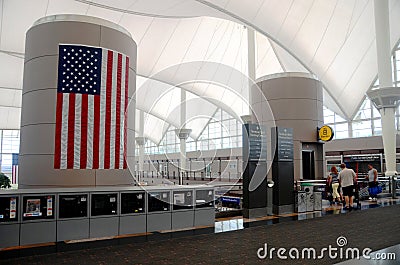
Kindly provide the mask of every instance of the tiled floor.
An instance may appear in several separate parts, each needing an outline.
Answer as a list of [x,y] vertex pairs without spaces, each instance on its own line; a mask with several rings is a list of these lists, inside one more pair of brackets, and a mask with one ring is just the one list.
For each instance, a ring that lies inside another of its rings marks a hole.
[[[322,211],[318,211],[302,213],[294,213],[277,215],[273,215],[257,218],[247,219],[240,216],[228,218],[221,218],[216,220],[215,227],[215,233],[225,232],[244,229],[251,223],[273,224],[289,220],[298,220],[311,219],[321,217],[328,215],[335,215],[348,213],[350,211],[343,208],[342,204],[336,204],[330,205],[328,201],[323,201],[323,207]],[[385,264],[390,265],[400,264],[400,244],[391,247],[372,252],[367,259],[360,254],[359,258],[349,260],[336,264],[343,265],[381,265]],[[367,210],[368,209],[388,206],[398,204],[400,204],[400,198],[394,199],[388,197],[386,198],[379,198],[378,201],[361,201],[361,209],[352,209],[351,211]]]
[[[275,215],[271,215],[263,217],[257,218],[247,219],[240,216],[224,218],[220,218],[216,220],[215,227],[215,233],[218,233],[231,231],[240,230],[250,226],[255,223],[270,224],[274,224],[291,220],[300,220],[311,219],[321,217],[328,215],[342,214],[346,213],[350,211],[359,211],[360,209],[354,208],[350,210],[347,210],[343,208],[342,204],[336,204],[330,205],[328,201],[323,200],[323,207],[322,211],[318,211],[302,213],[294,213]],[[382,207],[393,205],[400,204],[400,198],[394,199],[389,197],[379,198],[378,201],[361,201],[361,210],[365,210],[373,208]]]

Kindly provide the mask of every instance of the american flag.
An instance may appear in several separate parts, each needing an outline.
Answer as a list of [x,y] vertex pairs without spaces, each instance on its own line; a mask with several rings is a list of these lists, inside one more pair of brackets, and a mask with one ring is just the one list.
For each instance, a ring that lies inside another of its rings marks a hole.
[[114,51],[102,48],[77,45],[59,45],[58,78],[56,112],[55,145],[54,168],[59,169],[126,169],[127,123],[128,88],[129,58],[125,55]]
[[11,183],[13,184],[17,184],[18,180],[18,168],[19,154],[15,153],[13,153],[12,156],[12,176]]

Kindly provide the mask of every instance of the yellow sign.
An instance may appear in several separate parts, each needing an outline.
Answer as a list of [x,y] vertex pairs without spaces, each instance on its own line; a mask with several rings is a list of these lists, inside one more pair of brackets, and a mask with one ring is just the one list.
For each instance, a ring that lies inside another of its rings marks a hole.
[[332,139],[334,135],[333,129],[329,126],[328,125],[324,125],[318,130],[318,134],[319,140],[326,142],[332,140]]

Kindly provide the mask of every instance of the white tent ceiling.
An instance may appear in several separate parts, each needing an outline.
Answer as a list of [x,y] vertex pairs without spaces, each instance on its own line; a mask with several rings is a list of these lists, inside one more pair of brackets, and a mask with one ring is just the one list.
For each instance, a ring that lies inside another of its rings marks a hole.
[[[196,138],[206,124],[206,117],[220,106],[236,117],[247,113],[248,84],[242,75],[247,75],[247,37],[245,25],[256,29],[256,78],[269,74],[285,71],[311,71],[325,84],[325,105],[351,120],[377,73],[376,54],[372,0],[295,0],[291,1],[269,0],[254,0],[249,3],[238,0],[81,0],[0,0],[0,128],[19,128],[25,33],[37,19],[47,15],[68,13],[99,17],[121,25],[129,31],[138,45],[138,98],[138,108],[146,111],[145,135],[156,142],[160,140],[167,126],[161,126],[164,121],[175,126],[179,125],[176,115],[172,115],[179,104],[178,85],[190,92],[188,97],[193,104],[188,104],[188,115],[193,131],[191,136]],[[400,25],[400,1],[390,0],[391,46],[395,45],[400,37]],[[142,93],[139,89],[148,77],[156,77],[147,93]],[[154,107],[155,102],[162,103]],[[180,68],[182,64],[189,66]]]

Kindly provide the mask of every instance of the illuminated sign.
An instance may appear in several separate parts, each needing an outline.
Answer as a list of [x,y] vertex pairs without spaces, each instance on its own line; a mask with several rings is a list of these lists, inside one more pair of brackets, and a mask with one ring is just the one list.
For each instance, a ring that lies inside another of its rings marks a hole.
[[320,140],[326,142],[332,140],[332,139],[334,135],[333,129],[329,126],[327,125],[325,125],[318,129],[318,140]]

